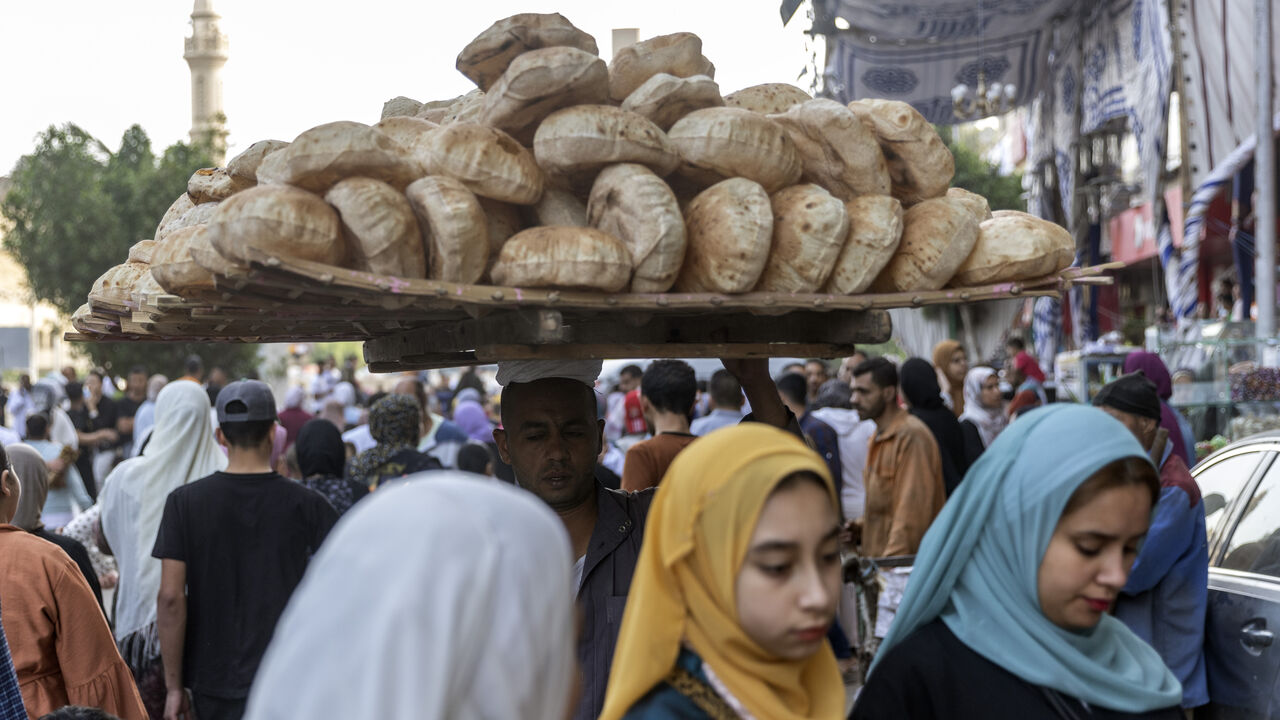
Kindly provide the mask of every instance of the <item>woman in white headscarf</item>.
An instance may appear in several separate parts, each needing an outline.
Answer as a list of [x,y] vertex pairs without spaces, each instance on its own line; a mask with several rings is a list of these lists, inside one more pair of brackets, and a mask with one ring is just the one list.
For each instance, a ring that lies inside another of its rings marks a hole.
[[963,382],[964,410],[959,419],[964,438],[966,455],[971,466],[986,448],[990,446],[1007,425],[1009,421],[1004,409],[1003,399],[999,387],[999,377],[993,368],[978,365],[968,371]]
[[[343,518],[316,555],[276,629],[249,698],[245,720],[412,718],[419,720],[473,720],[483,718],[519,718],[523,720],[562,720],[570,709],[574,669],[573,595],[568,538],[563,526],[551,510],[532,495],[511,486],[462,473],[435,472],[428,481],[398,484],[371,495]],[[396,547],[395,553],[368,552],[373,547]]]
[[172,490],[226,468],[227,459],[216,443],[207,392],[192,381],[176,381],[165,386],[157,397],[153,433],[141,456],[124,461],[107,477],[100,500],[102,530],[119,564],[115,633],[122,655],[137,677],[139,689],[152,717],[162,716],[165,692],[156,624],[156,598],[160,584],[160,561],[151,555],[166,500]]

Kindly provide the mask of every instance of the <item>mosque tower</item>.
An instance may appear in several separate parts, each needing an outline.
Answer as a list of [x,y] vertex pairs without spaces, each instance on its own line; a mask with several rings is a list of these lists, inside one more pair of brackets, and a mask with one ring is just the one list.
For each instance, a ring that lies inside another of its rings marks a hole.
[[184,57],[191,70],[192,125],[189,138],[193,142],[210,141],[213,147],[213,159],[219,166],[225,161],[226,136],[221,69],[228,58],[228,40],[218,27],[219,16],[212,8],[212,0],[195,0],[194,9],[191,15],[192,35],[185,39]]

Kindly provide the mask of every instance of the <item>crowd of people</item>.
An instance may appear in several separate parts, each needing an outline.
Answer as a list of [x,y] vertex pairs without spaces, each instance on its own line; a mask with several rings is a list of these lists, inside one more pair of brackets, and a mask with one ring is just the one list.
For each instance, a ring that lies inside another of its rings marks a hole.
[[[23,382],[7,408],[22,430],[0,438],[0,717],[191,720],[351,717],[594,719],[700,718],[1169,717],[1208,702],[1202,647],[1208,566],[1204,516],[1177,417],[1166,416],[1159,356],[1136,352],[1090,407],[1049,403],[1040,365],[1014,340],[1002,369],[970,365],[963,345],[946,340],[927,359],[851,356],[837,365],[810,359],[771,375],[765,360],[731,360],[704,381],[682,360],[628,366],[604,386],[599,361],[509,361],[491,379],[471,370],[432,383],[424,373],[386,378],[384,393],[360,386],[351,369],[322,361],[315,380],[277,395],[263,382],[209,373],[193,357],[175,382],[132,368],[120,386],[107,372]],[[841,569],[851,556],[908,561],[912,578],[866,678],[852,648],[876,640],[852,613]],[[850,712],[850,681],[863,683]]]

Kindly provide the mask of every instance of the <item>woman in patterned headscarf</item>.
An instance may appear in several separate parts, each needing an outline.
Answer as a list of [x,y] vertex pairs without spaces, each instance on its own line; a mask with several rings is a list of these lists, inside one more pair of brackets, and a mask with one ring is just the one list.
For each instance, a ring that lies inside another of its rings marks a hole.
[[404,395],[388,395],[381,399],[371,408],[369,425],[371,434],[378,444],[357,456],[352,462],[350,472],[351,479],[373,490],[385,481],[426,470],[441,469],[440,463],[426,454],[418,452],[416,448],[421,432],[421,410],[415,397]]

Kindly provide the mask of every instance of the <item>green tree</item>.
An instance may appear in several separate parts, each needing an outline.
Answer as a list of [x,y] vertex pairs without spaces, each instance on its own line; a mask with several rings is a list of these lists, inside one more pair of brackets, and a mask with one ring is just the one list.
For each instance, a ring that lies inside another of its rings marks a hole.
[[943,141],[951,151],[955,160],[955,172],[951,186],[962,188],[986,197],[992,210],[1007,209],[1025,211],[1025,201],[1022,196],[1022,177],[1020,173],[1005,175],[999,174],[998,168],[985,160],[970,147],[955,141],[951,127],[939,125],[938,130]]
[[[69,317],[84,301],[94,281],[109,268],[124,261],[133,243],[153,236],[157,222],[174,199],[185,191],[188,178],[197,169],[210,165],[208,148],[176,143],[157,158],[145,131],[137,124],[126,130],[115,153],[79,126],[51,126],[39,136],[35,150],[18,161],[11,176],[11,188],[0,205],[4,234],[4,246],[26,270],[34,299],[49,302]],[[155,372],[180,373],[184,357],[193,353],[203,356],[206,367],[221,366],[236,375],[252,370],[257,346],[236,344],[210,345],[139,343],[89,343],[83,347],[95,363],[121,372],[138,363]]]

